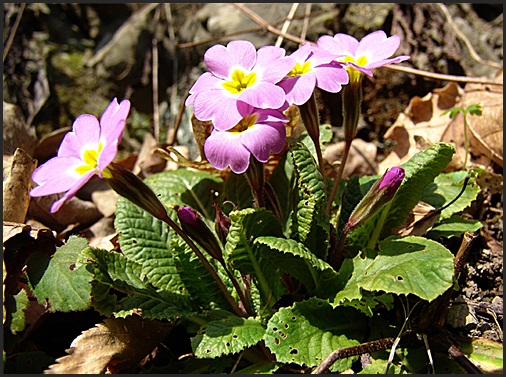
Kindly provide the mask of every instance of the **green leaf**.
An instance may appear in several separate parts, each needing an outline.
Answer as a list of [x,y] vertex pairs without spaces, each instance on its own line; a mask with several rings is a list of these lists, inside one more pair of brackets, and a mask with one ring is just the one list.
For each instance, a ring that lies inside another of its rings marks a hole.
[[481,222],[477,220],[470,220],[462,219],[459,215],[455,215],[447,219],[446,219],[437,224],[427,233],[427,237],[433,239],[437,239],[441,237],[446,237],[448,238],[463,235],[466,231],[475,232],[482,228]]
[[[303,366],[314,367],[318,365],[334,350],[346,347],[357,345],[362,341],[366,322],[364,317],[354,309],[341,307],[333,309],[329,303],[323,300],[313,298],[306,301],[294,303],[293,307],[282,308],[269,320],[267,329],[264,336],[265,345],[274,353],[278,362],[287,363],[296,363]],[[332,366],[331,371],[337,372],[347,370],[358,357],[355,356],[339,360]]]
[[251,188],[247,181],[244,174],[240,174],[230,173],[225,182],[223,188],[223,192],[220,196],[220,202],[228,201],[233,203],[234,207],[239,208],[244,208],[251,207],[253,202],[253,197],[251,192]]
[[231,224],[225,247],[223,256],[226,262],[234,269],[239,271],[243,274],[251,274],[255,279],[258,286],[264,302],[271,296],[276,300],[285,292],[275,265],[269,263],[269,259],[264,257],[258,245],[254,244],[255,239],[261,236],[267,236],[282,237],[281,225],[277,219],[271,212],[264,209],[259,209],[250,208],[239,211],[234,211],[230,213]]
[[327,278],[335,274],[334,269],[326,262],[318,258],[313,254],[302,244],[294,240],[275,237],[258,237],[255,241],[256,244],[266,245],[266,248],[262,249],[262,255],[266,258],[270,259],[270,263],[278,267],[280,271],[285,272],[301,281],[309,290],[315,290],[320,282],[322,278]]
[[403,221],[407,218],[411,211],[420,200],[423,192],[428,185],[434,181],[435,177],[439,175],[446,167],[450,163],[455,150],[451,144],[445,143],[438,143],[423,151],[419,152],[402,165],[405,171],[405,178],[398,190],[390,205],[388,214],[382,228],[381,235],[385,237],[392,234],[393,229],[401,225]]
[[292,219],[292,234],[291,238],[298,240],[303,243],[317,256],[325,261],[329,246],[329,221],[326,211],[326,203],[325,184],[312,155],[302,142],[291,144],[290,150],[293,160],[297,178],[297,185],[298,203],[296,211]]
[[[434,182],[427,187],[422,194],[421,200],[431,205],[437,209],[442,208],[445,204],[450,202],[459,195],[462,189],[464,181],[467,175],[467,171],[457,171],[448,173],[441,174],[434,179]],[[480,190],[480,188],[474,178],[470,178],[462,195],[453,203],[442,211],[440,215],[440,219],[447,219],[454,214],[463,210],[471,204],[476,198]]]
[[[92,283],[94,300],[93,305],[95,309],[103,315],[119,317],[125,317],[136,312],[141,313],[144,318],[155,319],[173,319],[181,315],[190,313],[191,308],[189,296],[172,292],[157,290],[143,278],[141,265],[126,258],[119,253],[93,248],[87,248],[84,253],[88,259],[87,269],[93,273],[95,279]],[[127,295],[121,299],[122,295],[115,295],[111,290],[118,291]]]
[[248,347],[255,345],[261,340],[265,332],[265,328],[256,320],[252,318],[241,318],[229,313],[228,316],[217,320],[211,321],[202,327],[197,334],[191,341],[193,350],[196,356],[202,358],[212,358],[237,353]]
[[66,244],[56,250],[55,254],[51,256],[40,253],[33,254],[27,261],[27,275],[30,288],[37,298],[39,303],[49,303],[49,309],[51,312],[60,311],[64,312],[85,310],[89,308],[91,304],[91,299],[90,295],[91,289],[90,282],[92,278],[91,274],[84,268],[75,268],[75,265],[80,256],[81,252],[88,247],[87,239],[71,236]]
[[27,309],[29,304],[29,300],[26,291],[22,288],[19,293],[13,296],[8,295],[4,297],[4,305],[7,312],[4,324],[10,328],[14,332],[19,332],[25,330],[25,309]]
[[390,237],[380,242],[379,249],[379,254],[372,262],[367,261],[367,267],[359,271],[358,283],[362,288],[371,291],[383,291],[387,293],[404,294],[404,295],[413,294],[427,301],[432,301],[453,285],[453,254],[439,243],[422,237],[409,236],[407,237]]
[[297,204],[296,199],[296,195],[294,189],[296,185],[295,182],[295,176],[293,168],[293,162],[290,154],[286,153],[281,159],[270,177],[269,182],[273,188],[279,202],[282,215],[282,220],[283,228],[287,234],[290,228],[291,214]]

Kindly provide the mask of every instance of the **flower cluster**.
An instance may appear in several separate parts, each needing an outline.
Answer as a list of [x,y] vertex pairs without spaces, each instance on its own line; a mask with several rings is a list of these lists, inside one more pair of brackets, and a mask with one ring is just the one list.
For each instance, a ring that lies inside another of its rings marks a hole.
[[287,120],[282,112],[291,105],[303,105],[309,100],[316,87],[336,94],[346,85],[357,81],[361,73],[372,76],[371,69],[409,59],[406,55],[388,59],[400,45],[399,36],[387,37],[383,31],[376,31],[363,38],[360,42],[347,34],[337,34],[333,37],[322,36],[316,44],[305,43],[290,55],[281,47],[265,46],[257,50],[251,42],[242,40],[232,41],[225,46],[216,44],[205,52],[204,61],[209,71],[202,74],[192,87],[185,105],[193,105],[194,115],[199,121],[212,121],[213,131],[205,143],[204,150],[207,159],[217,170],[229,167],[236,173],[244,173],[248,168],[251,156],[261,162],[266,162],[271,152],[278,153],[283,147],[286,135],[283,127]]

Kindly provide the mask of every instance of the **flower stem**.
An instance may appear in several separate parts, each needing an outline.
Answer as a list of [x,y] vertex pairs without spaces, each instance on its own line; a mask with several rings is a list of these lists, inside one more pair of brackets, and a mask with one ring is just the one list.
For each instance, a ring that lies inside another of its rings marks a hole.
[[322,153],[320,143],[320,125],[318,112],[316,102],[314,90],[307,102],[299,106],[300,114],[306,129],[315,146],[317,157],[319,170],[323,177],[325,177],[324,172],[324,167]]
[[248,168],[245,173],[248,182],[251,188],[252,194],[254,198],[256,207],[259,208],[264,208],[265,206],[264,188],[265,182],[264,165],[252,156],[250,158],[250,164]]
[[243,317],[245,313],[240,308],[237,303],[234,299],[213,267],[186,233],[166,214],[163,219],[171,228],[175,230],[177,234],[183,238],[183,239],[195,253],[201,262],[208,271],[212,276],[217,283],[220,289],[224,295],[226,299],[232,307],[237,316]]
[[384,205],[384,206],[379,217],[378,222],[374,228],[370,238],[368,242],[367,247],[372,248],[374,248],[377,242],[379,237],[390,208],[392,201],[391,201]]
[[327,215],[331,216],[330,215],[332,208],[333,202],[334,200],[341,181],[345,165],[348,158],[349,153],[351,146],[352,140],[349,141],[345,141],[344,153],[334,181],[334,184],[331,192],[329,198],[327,205]]

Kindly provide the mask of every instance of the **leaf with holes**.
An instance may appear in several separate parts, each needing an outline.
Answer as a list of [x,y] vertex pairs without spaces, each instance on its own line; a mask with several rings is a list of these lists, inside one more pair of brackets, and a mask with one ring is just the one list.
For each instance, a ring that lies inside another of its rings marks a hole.
[[255,345],[261,340],[265,332],[265,328],[256,320],[252,318],[241,318],[229,313],[228,315],[217,320],[210,321],[200,329],[196,336],[192,338],[191,342],[193,351],[197,357],[206,358],[212,358],[237,353],[248,347]]
[[91,290],[90,282],[92,278],[91,274],[84,268],[74,268],[76,263],[80,257],[82,251],[88,247],[87,239],[71,236],[66,244],[57,249],[54,255],[50,256],[40,253],[33,254],[27,261],[27,275],[30,288],[37,298],[39,303],[49,303],[49,309],[51,312],[58,311],[66,312],[84,310],[89,308],[91,304],[91,298],[90,294]]
[[389,293],[402,294],[406,295],[413,294],[427,301],[432,301],[453,285],[454,258],[452,253],[441,244],[423,237],[409,236],[407,237],[390,237],[380,242],[378,255],[372,262],[367,261],[367,267],[357,272],[357,280],[360,287],[369,291],[383,291]]
[[469,220],[463,219],[458,215],[454,215],[449,218],[444,220],[437,224],[427,233],[427,237],[435,240],[441,237],[445,237],[449,238],[451,237],[460,236],[468,231],[475,232],[482,228],[482,223],[478,220]]
[[[365,317],[353,308],[345,307],[332,308],[328,302],[315,298],[295,303],[292,307],[282,308],[270,318],[264,337],[265,344],[276,357],[277,362],[288,363],[295,363],[302,366],[313,367],[319,365],[333,350],[361,344],[366,325]],[[340,372],[350,368],[352,364],[358,357],[354,356],[339,360],[331,367],[331,371]]]

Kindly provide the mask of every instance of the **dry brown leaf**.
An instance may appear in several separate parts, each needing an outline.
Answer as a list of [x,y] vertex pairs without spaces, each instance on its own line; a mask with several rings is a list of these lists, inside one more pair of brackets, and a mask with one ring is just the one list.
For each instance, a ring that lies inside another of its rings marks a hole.
[[90,329],[85,331],[75,339],[67,351],[68,355],[62,357],[56,360],[57,362],[44,371],[45,374],[94,374],[128,372],[141,360],[153,350],[171,331],[172,325],[165,323],[144,319],[136,315],[125,318],[110,318]]
[[[367,142],[358,138],[353,140],[343,174],[343,177],[348,177],[355,174],[360,176],[376,174],[377,168],[376,160],[377,148],[374,143]],[[340,162],[344,152],[345,141],[334,144],[327,145],[322,157],[327,160],[329,163]]]
[[34,127],[29,127],[19,106],[3,101],[3,153],[13,154],[17,147],[24,149],[28,154],[32,155],[37,144],[37,139]]
[[401,113],[395,122],[385,134],[385,138],[394,140],[397,144],[395,148],[379,165],[379,171],[384,171],[388,168],[395,165],[399,165],[405,162],[415,154],[433,144],[443,141],[451,142],[457,145],[457,150],[463,148],[463,128],[449,128],[450,122],[449,114],[442,115],[445,110],[458,105],[464,92],[456,83],[450,83],[443,88],[435,90],[422,98],[417,96],[413,97],[405,111]]
[[[470,84],[466,85],[464,95],[462,101],[464,109],[470,105],[480,103],[482,108],[482,115],[468,115],[468,124],[470,132],[470,137],[469,144],[474,154],[482,154],[500,166],[503,164],[503,85],[479,84]],[[503,75],[501,70],[498,79],[502,81]]]
[[27,153],[23,149],[17,148],[12,159],[7,178],[4,183],[3,188],[3,221],[9,221],[23,223],[27,213],[30,201],[30,197],[28,193],[32,186],[31,175],[36,166],[37,162]]

